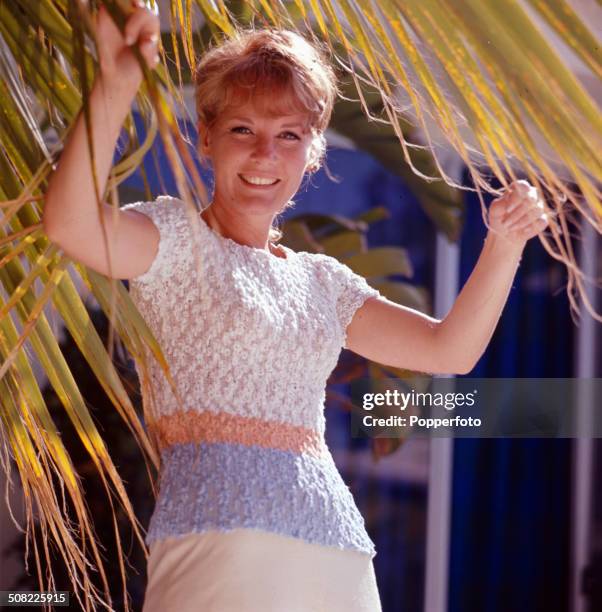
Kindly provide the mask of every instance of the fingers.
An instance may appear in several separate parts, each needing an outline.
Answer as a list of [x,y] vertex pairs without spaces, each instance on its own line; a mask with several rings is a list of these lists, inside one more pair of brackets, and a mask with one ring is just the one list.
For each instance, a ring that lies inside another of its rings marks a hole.
[[531,195],[534,190],[536,195],[537,191],[536,188],[531,185],[527,180],[521,179],[522,180],[513,181],[509,186],[507,191],[512,195],[523,196],[523,197]]
[[542,214],[540,208],[529,208],[523,212],[519,212],[519,214],[503,222],[506,228],[511,230],[531,223],[539,218]]
[[539,218],[532,222],[517,230],[516,231],[522,235],[524,239],[528,240],[530,238],[537,235],[543,231],[549,225],[549,221],[548,216],[544,213]]
[[131,0],[131,3],[134,8],[138,7],[143,8],[150,10],[153,14],[157,15],[159,14],[158,5],[158,0]]
[[127,22],[124,29],[124,38],[126,45],[131,46],[137,44],[139,50],[148,65],[152,70],[159,62],[158,48],[159,42],[160,23],[156,14],[151,12],[141,0],[138,0],[137,5],[138,8],[132,13]]
[[517,209],[523,201],[509,192],[505,192],[502,196],[492,200],[489,212],[490,219],[496,221],[505,227],[509,225],[515,219],[517,214],[522,216],[523,211]]
[[148,40],[157,43],[160,29],[158,17],[144,8],[140,6],[131,15],[128,19],[124,29],[124,35],[125,43],[130,46],[140,39],[141,42]]
[[525,187],[520,181],[515,181],[505,190],[500,198],[504,206],[504,210],[506,218],[519,206],[526,193]]
[[511,241],[524,242],[540,233],[547,228],[555,214],[547,210],[544,202],[537,189],[525,180],[514,181],[501,196],[493,200],[489,209],[489,221],[494,232]]
[[[540,214],[544,211],[544,205],[542,200],[539,196],[537,189],[526,181],[522,180],[513,182],[501,198],[506,200],[505,214],[502,222],[506,224],[517,221],[524,216],[527,211],[534,210]],[[517,213],[520,215],[518,218]]]

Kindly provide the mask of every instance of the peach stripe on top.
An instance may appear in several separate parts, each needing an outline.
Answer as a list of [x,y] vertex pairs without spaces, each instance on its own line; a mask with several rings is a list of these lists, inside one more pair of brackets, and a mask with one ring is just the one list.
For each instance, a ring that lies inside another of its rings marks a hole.
[[150,425],[156,433],[159,445],[161,450],[175,444],[198,443],[202,442],[239,444],[247,446],[255,445],[278,450],[284,450],[318,456],[328,452],[324,439],[315,431],[304,427],[273,421],[269,421],[255,417],[245,417],[224,412],[200,411],[189,410],[185,412],[177,411],[173,414],[161,416]]

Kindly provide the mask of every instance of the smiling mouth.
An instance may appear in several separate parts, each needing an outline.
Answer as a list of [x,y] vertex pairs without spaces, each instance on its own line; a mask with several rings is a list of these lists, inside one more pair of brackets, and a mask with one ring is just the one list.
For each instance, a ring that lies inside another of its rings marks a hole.
[[275,179],[274,182],[268,183],[259,183],[251,182],[245,179],[243,175],[239,174],[238,173],[239,178],[247,185],[253,187],[262,188],[271,187],[279,183],[281,179]]

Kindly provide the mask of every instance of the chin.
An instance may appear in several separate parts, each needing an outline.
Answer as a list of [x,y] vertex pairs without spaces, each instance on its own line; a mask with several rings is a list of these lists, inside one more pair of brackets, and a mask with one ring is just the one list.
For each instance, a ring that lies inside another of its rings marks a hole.
[[282,202],[280,200],[256,198],[241,197],[236,199],[239,202],[246,212],[250,212],[256,214],[277,214],[283,210],[289,200]]

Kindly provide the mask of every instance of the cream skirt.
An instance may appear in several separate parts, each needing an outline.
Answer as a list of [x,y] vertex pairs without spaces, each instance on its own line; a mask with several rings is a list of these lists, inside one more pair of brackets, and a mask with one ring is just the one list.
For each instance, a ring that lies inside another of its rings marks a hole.
[[228,532],[213,531],[157,541],[151,545],[148,566],[148,584],[142,612],[302,612],[382,612],[371,556],[359,552],[312,544],[299,539],[253,529],[236,529]]

